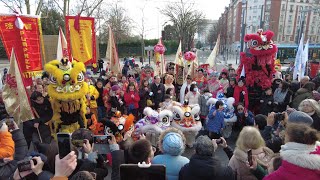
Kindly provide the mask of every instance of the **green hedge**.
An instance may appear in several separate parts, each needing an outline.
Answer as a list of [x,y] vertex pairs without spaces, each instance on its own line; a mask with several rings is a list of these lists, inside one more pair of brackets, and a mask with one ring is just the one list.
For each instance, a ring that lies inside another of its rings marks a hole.
[[[139,41],[127,41],[117,44],[117,46],[119,57],[132,56],[141,56],[141,42]],[[171,41],[166,41],[165,39],[164,44],[167,49],[165,53],[166,54],[172,54],[176,53],[179,44],[178,43],[178,42],[170,40]],[[99,44],[99,48],[100,54],[101,57],[105,57],[106,50],[107,48],[107,44]],[[145,40],[145,47],[149,46],[153,46],[152,47],[158,43],[158,39],[153,39],[149,40]]]

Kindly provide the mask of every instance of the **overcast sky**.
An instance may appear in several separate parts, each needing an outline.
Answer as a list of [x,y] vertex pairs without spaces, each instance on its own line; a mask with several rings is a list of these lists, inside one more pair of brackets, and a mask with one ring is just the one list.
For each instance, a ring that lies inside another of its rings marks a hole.
[[[160,10],[164,8],[167,3],[174,2],[181,2],[178,0],[120,0],[121,6],[127,9],[127,14],[134,22],[134,26],[137,28],[134,28],[132,34],[138,34],[139,30],[139,27],[141,27],[142,13],[141,9],[144,7],[145,24],[146,34],[147,39],[155,38],[159,38],[160,34],[163,24],[169,20],[161,14]],[[184,0],[185,3],[195,2],[194,8],[199,10],[199,11],[203,12],[207,19],[217,20],[224,11],[225,6],[229,4],[230,0]],[[4,8],[0,2],[0,11],[5,13],[10,11],[6,8]],[[105,0],[107,3],[111,1],[116,1],[114,0]],[[33,6],[32,9],[36,9]]]

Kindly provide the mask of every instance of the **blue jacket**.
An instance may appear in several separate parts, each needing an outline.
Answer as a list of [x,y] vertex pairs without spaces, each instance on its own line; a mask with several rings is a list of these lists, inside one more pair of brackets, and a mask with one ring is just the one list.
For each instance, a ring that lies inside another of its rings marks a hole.
[[166,175],[168,180],[178,180],[179,178],[179,173],[181,169],[185,164],[189,163],[189,159],[185,157],[181,156],[173,156],[166,154],[161,154],[163,155],[159,155],[155,156],[153,160],[152,159],[152,164],[162,164],[166,166]]
[[212,132],[220,134],[221,128],[224,128],[224,115],[223,111],[216,111],[216,115],[214,116],[213,117],[213,112],[216,110],[215,107],[212,107],[209,112],[208,117],[207,128],[209,132]]

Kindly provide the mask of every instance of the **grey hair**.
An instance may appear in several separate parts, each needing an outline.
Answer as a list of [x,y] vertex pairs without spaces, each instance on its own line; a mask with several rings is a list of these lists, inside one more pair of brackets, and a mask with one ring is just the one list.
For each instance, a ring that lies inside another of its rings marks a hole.
[[213,143],[208,136],[204,136],[203,135],[199,136],[196,140],[195,146],[196,154],[197,154],[201,156],[212,156],[215,150],[215,148],[213,144]]
[[302,101],[299,105],[298,109],[301,111],[302,111],[303,105],[305,103],[309,103],[314,110],[317,115],[319,116],[320,114],[320,106],[316,100],[312,99],[306,99]]

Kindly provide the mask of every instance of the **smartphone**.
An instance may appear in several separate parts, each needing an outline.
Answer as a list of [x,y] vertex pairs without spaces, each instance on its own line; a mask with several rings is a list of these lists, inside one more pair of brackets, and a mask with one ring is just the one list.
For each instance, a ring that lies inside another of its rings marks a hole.
[[96,135],[94,136],[93,137],[93,142],[96,144],[108,144],[108,140],[111,140],[111,136],[105,135]]
[[105,135],[96,135],[94,136],[93,137],[93,143],[94,143],[93,147],[93,151],[95,151],[99,154],[103,154],[104,155],[110,153],[109,142],[108,144],[108,139],[111,139],[111,136]]
[[61,159],[68,155],[71,151],[71,135],[68,133],[57,133],[58,147],[59,151],[59,155],[60,159]]
[[11,117],[6,119],[6,123],[8,127],[9,130],[15,130],[14,118]]
[[216,144],[222,144],[223,143],[222,139],[217,139],[216,142]]
[[252,166],[253,165],[252,154],[252,150],[251,149],[247,151],[248,159],[249,165]]

